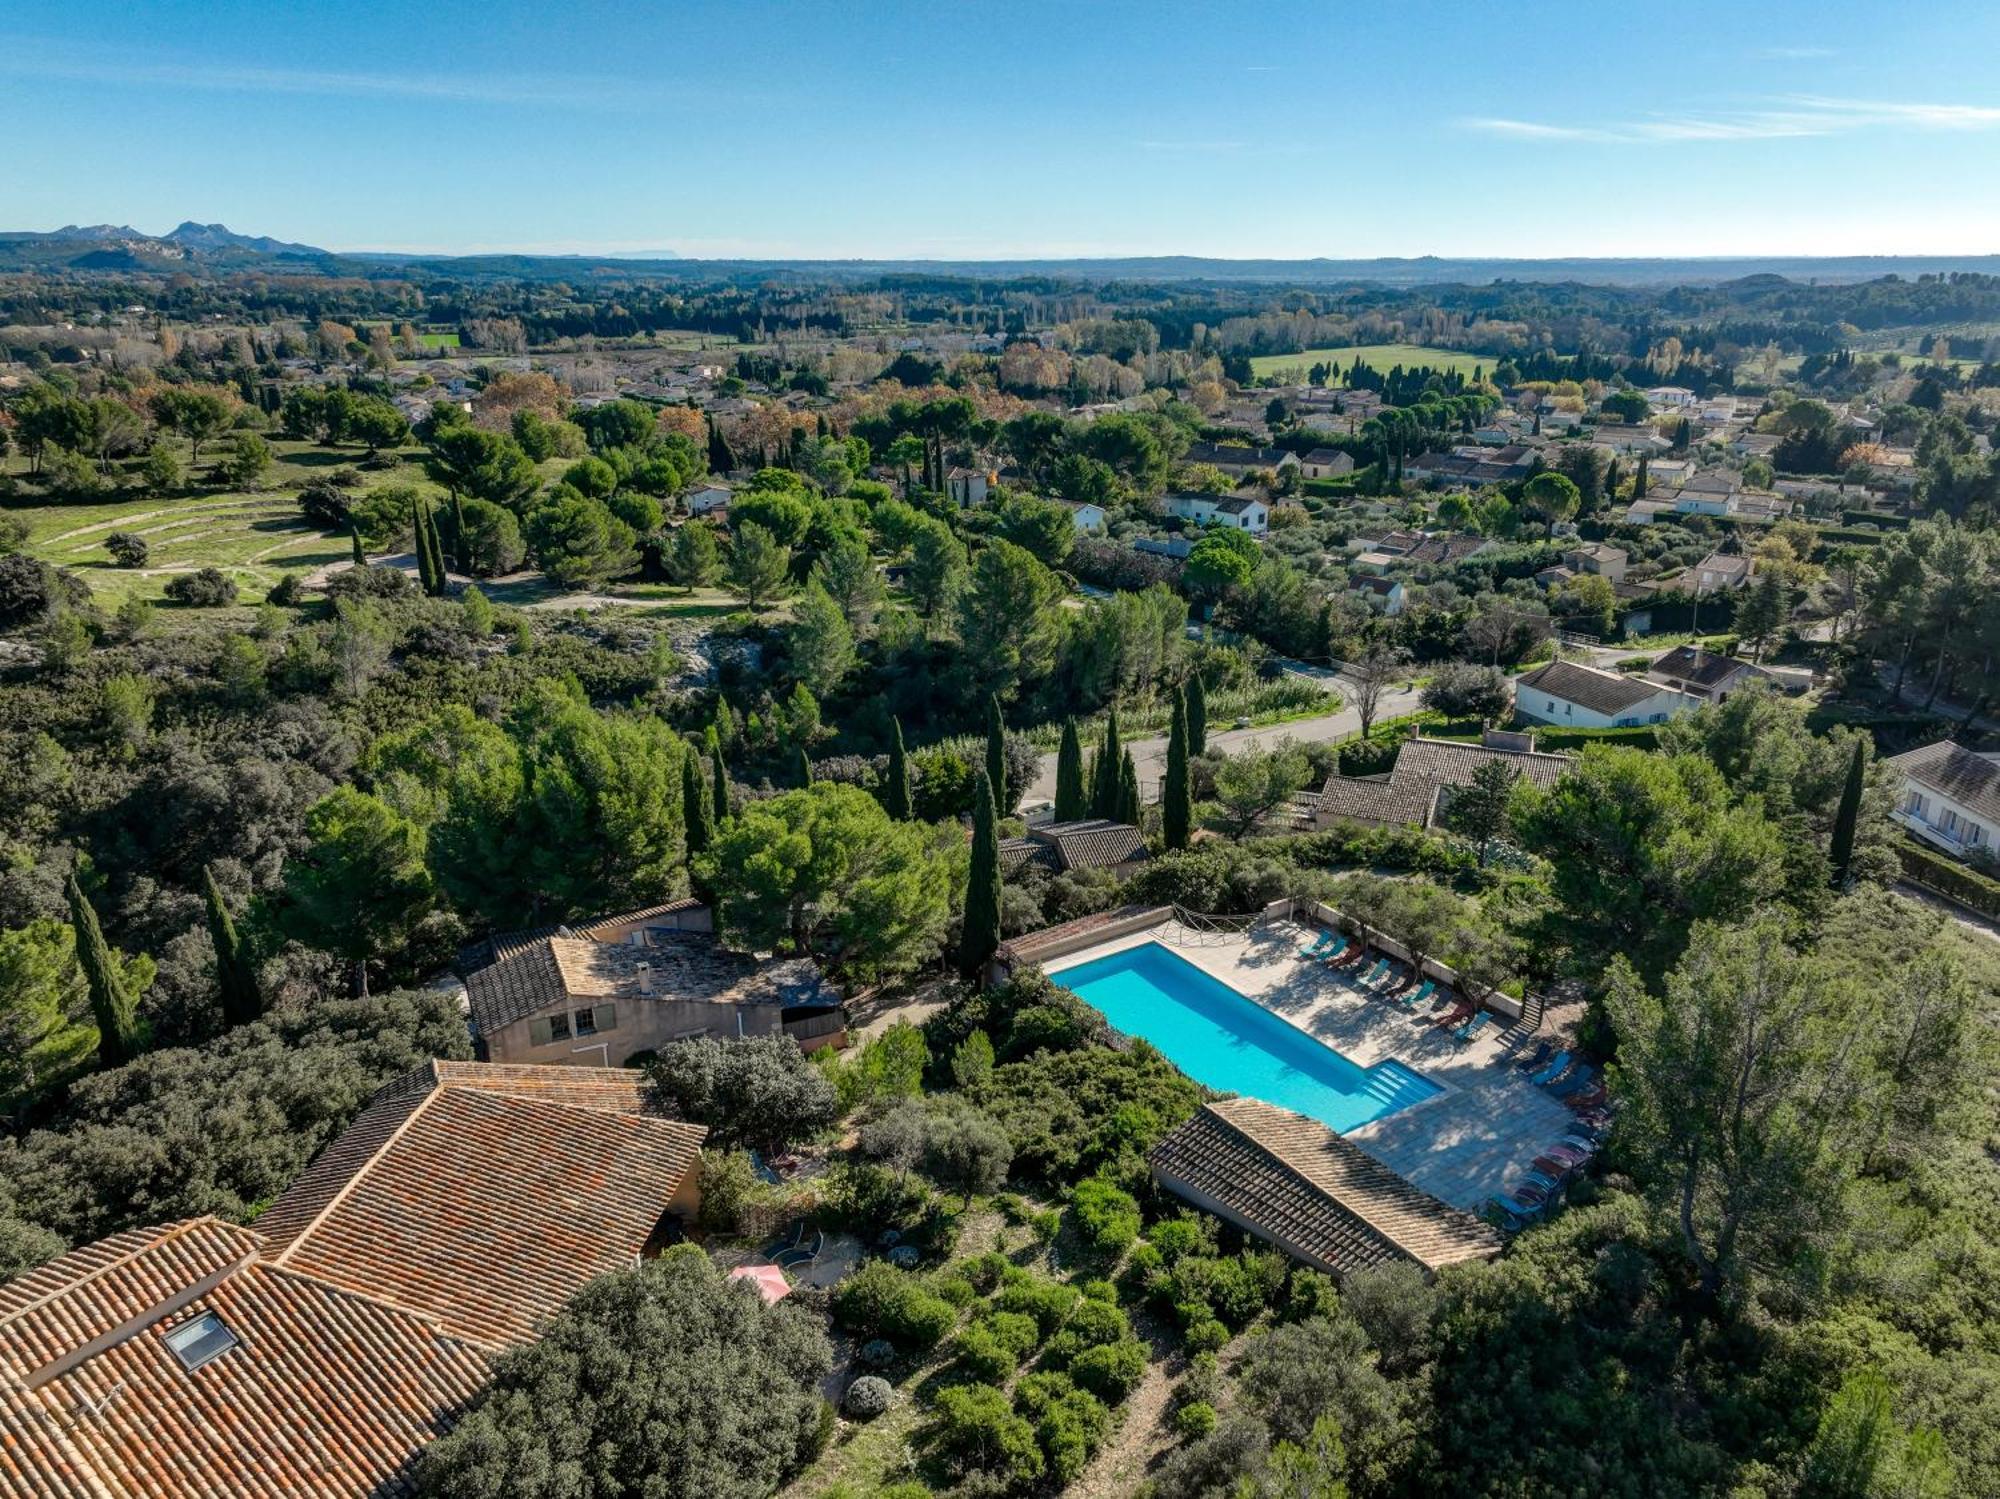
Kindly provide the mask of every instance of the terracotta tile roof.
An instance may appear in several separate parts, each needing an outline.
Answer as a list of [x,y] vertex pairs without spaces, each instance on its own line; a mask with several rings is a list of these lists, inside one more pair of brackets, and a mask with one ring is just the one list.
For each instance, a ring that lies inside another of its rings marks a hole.
[[[8,1499],[379,1499],[408,1493],[408,1463],[484,1384],[488,1368],[481,1352],[447,1336],[431,1321],[257,1259],[260,1235],[206,1218],[118,1235],[62,1256],[0,1290],[0,1495]],[[217,1316],[236,1342],[230,1349],[189,1371],[166,1345],[163,1333],[204,1313]]]
[[1499,1253],[1498,1231],[1422,1191],[1317,1121],[1250,1098],[1213,1102],[1158,1144],[1148,1156],[1155,1178],[1165,1187],[1224,1214],[1316,1266],[1342,1274],[1401,1258],[1430,1269]]
[[[594,999],[702,1001],[733,1005],[813,1005],[833,1002],[814,962],[807,958],[764,960],[726,948],[712,933],[659,931],[648,946],[593,941],[571,936],[544,937],[525,952],[466,976],[468,1003],[479,1033],[490,1036],[506,1025],[572,999]],[[641,965],[653,989],[642,992]]]
[[1145,834],[1138,827],[1106,819],[1083,819],[1031,827],[1028,834],[1030,840],[1053,848],[1059,861],[1057,867],[1063,870],[1106,868],[1146,858]]
[[1557,660],[1517,678],[1517,689],[1530,688],[1605,716],[1616,716],[1667,690],[1658,684]]
[[1504,761],[1532,783],[1546,790],[1575,765],[1574,756],[1416,737],[1404,744],[1387,779],[1347,778],[1333,773],[1317,796],[1319,814],[1365,822],[1428,825],[1440,791],[1465,787],[1479,766],[1494,760]]
[[1668,679],[1674,685],[1706,690],[1717,687],[1739,673],[1746,673],[1754,679],[1768,679],[1770,674],[1756,665],[1690,645],[1683,645],[1673,649],[1654,663],[1647,675],[1656,679]]
[[1094,913],[1017,937],[1002,944],[995,954],[1004,962],[1015,963],[1033,960],[1037,954],[1068,943],[1091,932],[1141,918],[1152,917],[1163,921],[1173,914],[1171,907],[1130,904],[1110,911]]
[[399,1307],[432,1315],[453,1336],[496,1347],[525,1338],[591,1277],[636,1260],[698,1156],[704,1129],[647,1115],[639,1074],[614,1073],[594,1083],[588,1069],[430,1064],[426,1089],[394,1083],[259,1221],[274,1262]]
[[1966,810],[1990,820],[2000,821],[2000,765],[1947,740],[1890,757],[1890,761],[1907,779],[1953,801]]
[[1002,873],[1011,875],[1030,863],[1037,864],[1053,872],[1061,872],[1060,856],[1053,846],[1028,837],[1000,839],[999,852]]

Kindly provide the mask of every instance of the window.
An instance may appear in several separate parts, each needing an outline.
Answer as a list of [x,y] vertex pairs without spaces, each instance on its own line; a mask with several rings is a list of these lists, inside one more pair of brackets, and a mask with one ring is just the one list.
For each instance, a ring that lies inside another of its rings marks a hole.
[[580,1038],[593,1035],[596,1030],[592,1008],[580,1008],[573,1013],[575,1035]]
[[191,1372],[212,1359],[238,1346],[238,1340],[214,1312],[206,1312],[165,1332],[164,1341],[186,1371]]
[[570,1020],[567,1014],[559,1014],[549,1018],[550,1036],[551,1041],[567,1040],[570,1036]]

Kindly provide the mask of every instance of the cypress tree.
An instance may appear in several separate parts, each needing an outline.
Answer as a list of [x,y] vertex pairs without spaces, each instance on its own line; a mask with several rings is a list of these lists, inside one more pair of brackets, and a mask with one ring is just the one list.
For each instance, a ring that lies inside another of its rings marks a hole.
[[992,789],[997,813],[1004,818],[1011,811],[1012,803],[1008,785],[1004,725],[997,696],[989,694],[985,766],[989,785]]
[[892,718],[892,739],[883,799],[885,807],[891,817],[899,821],[912,819],[914,811],[906,749],[899,719]]
[[86,979],[92,1009],[99,1033],[98,1052],[102,1065],[113,1068],[133,1059],[139,1052],[137,1002],[121,966],[102,935],[98,919],[73,872],[65,883],[74,934],[76,957]]
[[442,536],[435,507],[426,505],[426,534],[431,553],[431,564],[436,596],[442,596],[448,589],[448,580]]
[[265,1010],[253,966],[226,906],[211,869],[204,865],[204,894],[209,932],[215,953],[219,999],[226,1024],[233,1027],[259,1019]]
[[1087,816],[1083,756],[1074,718],[1065,720],[1058,755],[1055,800],[1053,815],[1057,822],[1077,820]]
[[999,860],[998,819],[989,784],[981,773],[974,788],[974,811],[970,871],[965,901],[958,969],[963,977],[977,984],[985,965],[1000,943],[1001,875]]
[[1124,754],[1118,782],[1118,804],[1114,815],[1116,821],[1135,826],[1140,824],[1141,808],[1139,783],[1133,756],[1129,750]]
[[364,567],[368,564],[357,525],[350,523],[350,529],[351,551],[353,564],[357,567]]
[[725,475],[735,468],[734,455],[726,439],[720,431],[711,414],[708,418],[708,466],[711,472],[720,475]]
[[1204,683],[1197,672],[1191,676],[1187,685],[1185,701],[1188,732],[1188,749],[1191,757],[1201,756],[1206,752],[1207,713]]
[[714,822],[718,827],[729,818],[731,809],[729,777],[719,737],[711,727],[708,738],[713,786],[713,801],[712,810]]
[[462,573],[470,573],[466,541],[466,531],[461,497],[455,490],[450,497],[453,555],[458,570]]
[[421,499],[413,498],[411,502],[411,520],[413,539],[413,547],[422,589],[428,596],[435,593],[430,567],[430,555],[425,536],[425,505]]
[[1162,829],[1165,845],[1170,851],[1188,847],[1191,831],[1192,805],[1186,706],[1183,695],[1176,691],[1168,743],[1162,807]]
[[696,756],[690,752],[682,761],[682,790],[686,845],[690,859],[706,851],[712,835],[706,790]]
[[1092,792],[1091,816],[1116,820],[1120,801],[1121,747],[1117,714],[1115,704],[1107,713],[1104,743],[1097,756],[1095,779]]
[[800,787],[810,787],[813,783],[813,776],[811,763],[805,747],[801,746],[797,752],[797,773]]
[[1649,472],[1648,456],[1641,454],[1634,483],[1633,496],[1635,501],[1644,498],[1647,491]]
[[1834,885],[1844,887],[1848,882],[1852,863],[1862,799],[1864,794],[1868,754],[1868,739],[1863,735],[1856,738],[1831,837],[1830,860]]

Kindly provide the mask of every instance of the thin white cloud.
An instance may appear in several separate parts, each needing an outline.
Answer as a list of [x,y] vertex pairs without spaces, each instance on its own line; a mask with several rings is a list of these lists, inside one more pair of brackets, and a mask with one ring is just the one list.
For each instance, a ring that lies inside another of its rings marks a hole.
[[266,94],[396,98],[443,102],[621,110],[642,107],[683,91],[680,84],[641,88],[615,80],[567,76],[465,75],[295,69],[210,63],[122,62],[69,56],[0,44],[0,74],[22,78],[98,83],[160,89],[189,89]]
[[1771,99],[1765,106],[1738,110],[1660,114],[1588,125],[1477,116],[1459,121],[1463,128],[1518,140],[1645,144],[1797,138],[1848,134],[1880,128],[1934,131],[1968,131],[2000,128],[2000,107],[1938,102],[1890,102],[1800,95]]

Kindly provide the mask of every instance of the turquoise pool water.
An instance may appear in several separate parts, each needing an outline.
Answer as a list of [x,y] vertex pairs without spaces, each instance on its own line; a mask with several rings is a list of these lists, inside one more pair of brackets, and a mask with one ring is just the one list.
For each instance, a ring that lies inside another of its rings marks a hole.
[[1392,1059],[1364,1068],[1157,943],[1147,943],[1095,960],[1052,971],[1049,977],[1099,1010],[1117,1030],[1149,1042],[1191,1077],[1209,1087],[1256,1098],[1318,1119],[1342,1134],[1441,1092],[1442,1087]]

